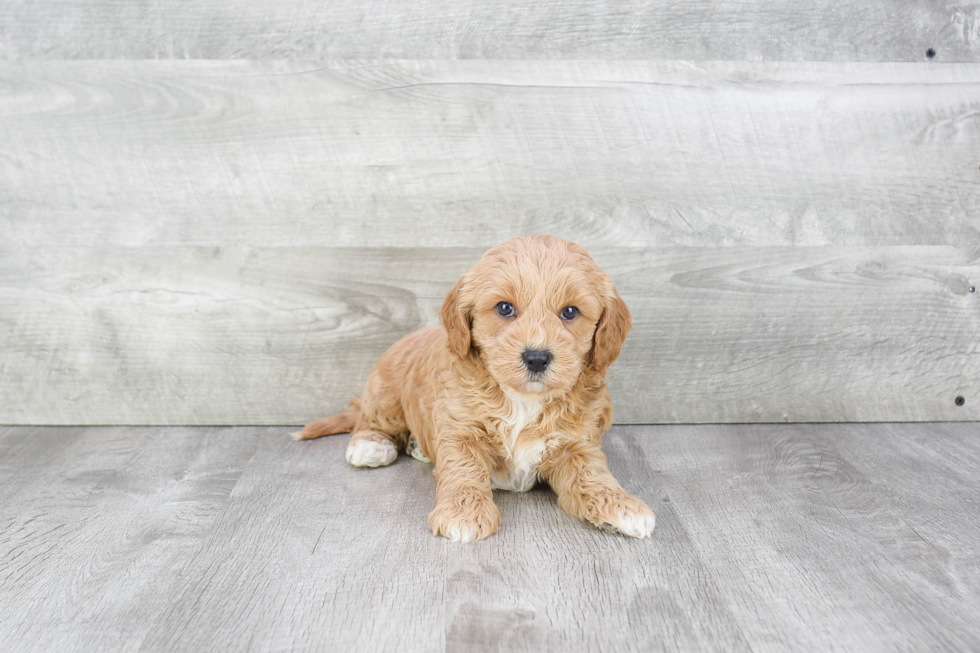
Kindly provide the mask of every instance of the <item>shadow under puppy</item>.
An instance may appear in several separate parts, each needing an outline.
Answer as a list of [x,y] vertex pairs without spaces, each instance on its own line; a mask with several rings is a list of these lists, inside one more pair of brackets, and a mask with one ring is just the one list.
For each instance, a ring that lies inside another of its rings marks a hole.
[[492,498],[492,488],[527,492],[540,478],[555,490],[560,507],[575,517],[638,539],[652,535],[656,516],[644,502],[626,492],[611,474],[600,446],[602,435],[612,423],[613,409],[605,384],[606,370],[618,356],[631,324],[630,312],[611,281],[581,246],[555,237],[537,236],[509,240],[490,250],[453,286],[441,308],[442,325],[421,329],[398,340],[373,367],[363,393],[343,412],[308,424],[293,437],[300,440],[353,431],[345,456],[351,465],[373,467],[392,464],[401,450],[434,464],[437,497],[428,522],[432,532],[463,543],[485,538],[498,530],[501,516]]

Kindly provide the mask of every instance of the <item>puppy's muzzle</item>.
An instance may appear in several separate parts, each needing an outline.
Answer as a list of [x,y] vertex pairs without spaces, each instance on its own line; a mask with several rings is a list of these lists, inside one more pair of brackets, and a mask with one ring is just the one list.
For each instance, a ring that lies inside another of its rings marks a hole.
[[540,374],[544,372],[553,359],[552,353],[547,350],[525,350],[522,355],[523,364],[529,372],[533,374]]

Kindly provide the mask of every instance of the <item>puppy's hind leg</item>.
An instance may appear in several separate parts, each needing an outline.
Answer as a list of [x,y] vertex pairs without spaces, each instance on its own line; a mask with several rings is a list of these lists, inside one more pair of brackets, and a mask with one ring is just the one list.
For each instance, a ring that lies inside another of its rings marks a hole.
[[340,433],[353,432],[346,451],[346,459],[351,465],[359,467],[376,467],[388,465],[395,461],[398,451],[396,438],[384,433],[370,424],[361,413],[361,401],[355,398],[345,411],[307,424],[302,430],[292,434],[295,440],[306,440]]
[[346,451],[346,460],[354,467],[378,467],[392,464],[397,459],[398,451],[394,439],[390,436],[379,431],[370,429],[364,429],[353,432]]

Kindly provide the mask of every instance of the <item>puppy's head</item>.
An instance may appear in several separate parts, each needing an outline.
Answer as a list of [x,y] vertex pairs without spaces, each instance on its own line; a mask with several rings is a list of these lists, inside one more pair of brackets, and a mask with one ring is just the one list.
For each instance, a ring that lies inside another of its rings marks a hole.
[[617,357],[631,325],[630,313],[610,279],[595,263],[583,247],[549,235],[511,239],[488,251],[456,284],[444,301],[441,317],[448,334],[449,349],[458,357],[478,356],[501,387],[525,394],[556,394],[570,389],[584,370],[591,369],[602,374]]

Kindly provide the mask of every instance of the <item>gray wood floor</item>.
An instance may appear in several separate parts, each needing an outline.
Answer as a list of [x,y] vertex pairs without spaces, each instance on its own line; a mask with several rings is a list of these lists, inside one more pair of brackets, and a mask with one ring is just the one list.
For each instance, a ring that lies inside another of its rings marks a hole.
[[483,543],[461,546],[433,537],[425,527],[434,485],[428,466],[404,457],[389,469],[353,470],[343,461],[344,436],[297,445],[279,427],[0,427],[0,651],[185,650],[852,650],[977,650],[980,645],[980,423],[920,424],[660,426],[614,427],[605,440],[611,466],[623,483],[658,511],[658,529],[652,541],[632,541],[589,528],[561,512],[547,489],[521,495],[497,493],[504,522],[501,532]]

